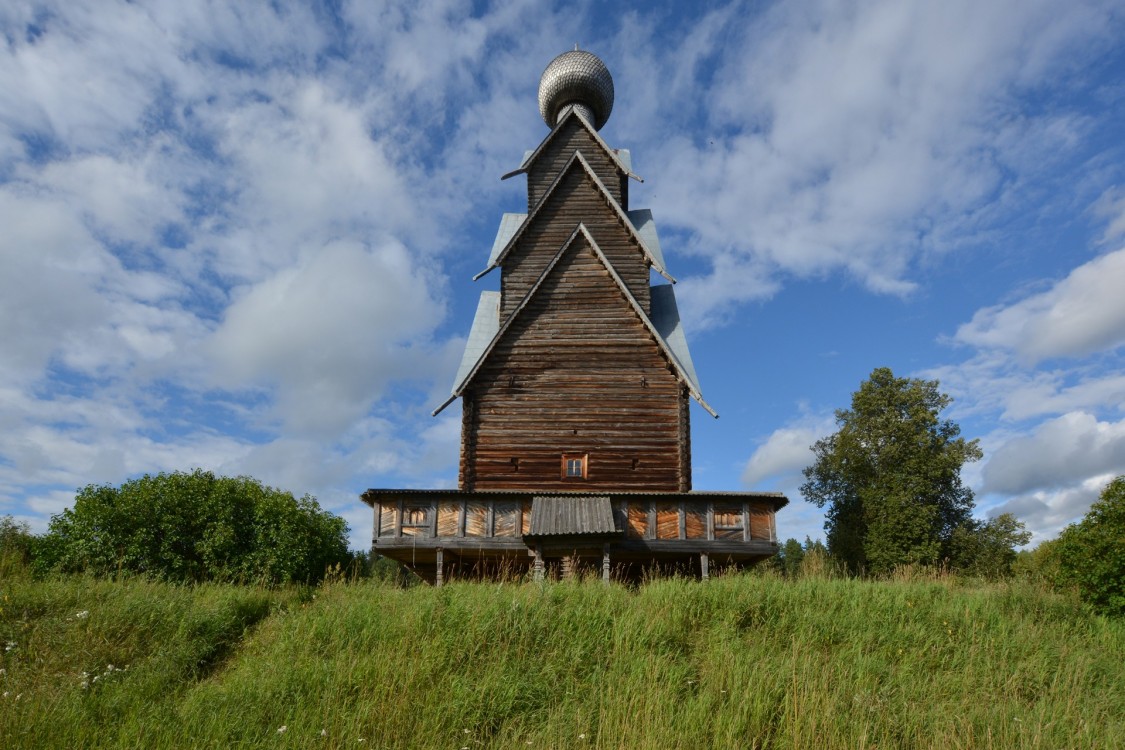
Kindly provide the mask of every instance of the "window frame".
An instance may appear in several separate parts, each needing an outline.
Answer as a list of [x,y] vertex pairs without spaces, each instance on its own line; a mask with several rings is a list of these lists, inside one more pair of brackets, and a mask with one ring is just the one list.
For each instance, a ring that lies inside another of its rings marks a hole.
[[[588,454],[565,453],[561,455],[560,474],[561,479],[566,480],[584,480],[588,478]],[[580,473],[571,474],[571,462],[577,462],[581,470]]]
[[[401,525],[401,533],[405,536],[423,536],[427,535],[436,518],[436,508],[430,504],[416,503],[404,503],[402,508]],[[422,522],[415,522],[409,518],[414,512],[421,512]],[[414,531],[412,535],[407,529]]]

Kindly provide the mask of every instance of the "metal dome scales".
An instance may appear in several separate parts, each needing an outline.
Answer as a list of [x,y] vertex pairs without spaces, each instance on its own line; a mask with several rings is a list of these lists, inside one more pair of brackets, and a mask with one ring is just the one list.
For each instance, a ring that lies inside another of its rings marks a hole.
[[541,77],[538,95],[540,113],[548,127],[554,127],[568,106],[573,106],[590,120],[595,129],[600,129],[606,122],[612,110],[614,99],[614,88],[611,75],[602,60],[592,53],[578,49],[558,55],[546,68]]

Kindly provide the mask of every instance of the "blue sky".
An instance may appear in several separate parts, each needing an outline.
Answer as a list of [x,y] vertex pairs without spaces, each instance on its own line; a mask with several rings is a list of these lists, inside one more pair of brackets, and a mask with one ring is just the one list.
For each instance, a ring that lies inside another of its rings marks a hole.
[[665,3],[411,2],[398,3],[16,2],[0,7],[0,509],[41,531],[86,483],[118,483],[147,472],[202,467],[305,493],[350,521],[354,547],[367,546],[371,517],[356,496],[368,487],[446,487],[456,484],[459,408],[428,416],[448,394],[479,293],[497,279],[470,280],[484,266],[501,213],[525,208],[523,179],[500,181],[548,132],[537,113],[536,86],[547,62],[576,43],[602,57],[614,77],[617,102],[602,137],[633,154],[632,207],[653,209],[705,396],[721,419],[692,407],[695,489],[785,490],[793,501],[777,518],[781,537],[822,536],[823,517],[796,492],[814,440],[833,431],[833,414],[876,366],[940,381],[966,437],[981,439],[985,459],[965,469],[981,517],[1011,510],[1042,540],[1082,515],[1107,481],[1125,470],[1125,10],[1118,2],[1055,0]]

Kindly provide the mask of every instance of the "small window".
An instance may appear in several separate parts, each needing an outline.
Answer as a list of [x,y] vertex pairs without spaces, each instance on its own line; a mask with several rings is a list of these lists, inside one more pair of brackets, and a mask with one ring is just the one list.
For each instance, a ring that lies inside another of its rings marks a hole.
[[412,536],[425,535],[428,531],[430,523],[430,509],[428,506],[408,505],[403,507],[402,535],[407,536]]
[[742,509],[741,504],[727,503],[715,503],[714,508],[714,539],[742,539],[744,527]]
[[562,456],[561,473],[562,479],[585,479],[587,476],[587,455],[565,454]]

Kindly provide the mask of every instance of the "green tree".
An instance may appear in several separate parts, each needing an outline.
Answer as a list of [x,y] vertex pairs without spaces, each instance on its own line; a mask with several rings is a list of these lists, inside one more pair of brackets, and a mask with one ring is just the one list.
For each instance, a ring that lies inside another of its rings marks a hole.
[[947,556],[953,531],[970,520],[974,494],[960,482],[961,466],[982,456],[977,440],[965,442],[956,423],[938,416],[953,400],[941,392],[937,381],[896,378],[889,368],[877,368],[853,395],[850,409],[836,411],[837,432],[816,442],[812,447],[816,461],[804,470],[806,481],[800,488],[804,497],[820,507],[827,506],[826,527],[829,554],[852,572],[884,573],[901,564],[935,564]]
[[1058,538],[1055,550],[1057,556],[1061,581],[1076,586],[1082,599],[1099,611],[1116,616],[1125,616],[1125,474],[1110,482],[1082,520],[1066,528]]
[[950,561],[956,570],[973,575],[992,578],[1010,576],[1018,555],[1014,547],[1026,545],[1031,540],[1031,533],[1027,531],[1025,525],[1009,512],[984,522],[971,519],[954,530],[950,543]]
[[193,582],[205,580],[283,582],[314,582],[320,580],[331,565],[346,565],[350,559],[346,541],[348,527],[344,520],[324,510],[309,495],[297,500],[291,493],[268,487],[249,477],[228,478],[197,470],[144,476],[116,487],[89,485],[78,493],[74,506],[53,517],[42,548],[46,563],[65,571],[87,570],[101,575],[125,571],[176,581]]
[[28,524],[24,522],[18,522],[10,515],[0,516],[0,574],[9,575],[27,567],[31,561],[35,547],[36,539],[31,533]]
[[798,576],[804,555],[804,550],[800,542],[792,537],[780,545],[777,554],[770,558],[762,564],[763,568],[791,578]]
[[800,542],[793,538],[789,538],[782,546],[779,553],[782,571],[786,577],[793,578],[797,577],[801,567],[805,554]]

